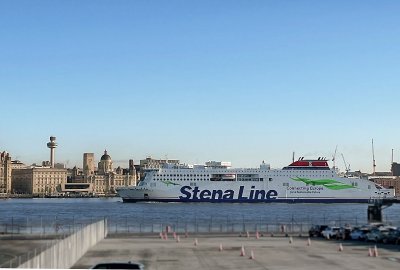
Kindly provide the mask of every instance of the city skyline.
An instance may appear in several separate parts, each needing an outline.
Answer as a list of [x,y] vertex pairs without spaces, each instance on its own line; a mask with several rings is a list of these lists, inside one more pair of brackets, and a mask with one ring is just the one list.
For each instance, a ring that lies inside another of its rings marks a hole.
[[390,171],[391,149],[394,149],[394,161],[400,161],[400,144],[397,139],[400,129],[395,123],[399,97],[400,30],[398,26],[400,3],[393,1],[337,1],[333,2],[299,1],[289,3],[268,1],[229,1],[190,3],[179,1],[59,1],[1,1],[0,6],[0,92],[3,116],[0,120],[0,151],[8,150],[13,158],[31,164],[50,159],[46,144],[50,136],[57,136],[56,162],[67,163],[68,167],[81,166],[83,152],[94,153],[97,161],[106,148],[117,165],[128,164],[129,159],[139,160],[148,157],[178,159],[186,163],[203,163],[209,160],[231,161],[234,167],[256,167],[264,160],[274,169],[290,164],[293,150],[298,156],[331,158],[338,144],[337,165],[343,170],[342,152],[353,170],[372,172],[371,138],[375,143],[376,171]]

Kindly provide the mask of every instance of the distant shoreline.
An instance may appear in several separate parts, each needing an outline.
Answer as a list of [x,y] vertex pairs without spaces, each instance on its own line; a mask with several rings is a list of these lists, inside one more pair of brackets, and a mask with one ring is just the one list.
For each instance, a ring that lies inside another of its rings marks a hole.
[[77,195],[63,196],[52,195],[48,196],[43,196],[23,195],[17,195],[13,194],[5,197],[0,198],[1,199],[32,199],[36,198],[53,199],[51,198],[58,199],[63,198],[67,199],[86,198],[112,198],[119,197],[117,194],[113,195],[101,195],[81,196]]

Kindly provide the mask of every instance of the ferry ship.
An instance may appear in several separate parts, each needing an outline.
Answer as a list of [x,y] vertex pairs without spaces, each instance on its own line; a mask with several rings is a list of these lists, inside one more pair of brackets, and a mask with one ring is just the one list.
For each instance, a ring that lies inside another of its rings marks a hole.
[[231,162],[219,162],[213,161],[207,162],[203,165],[166,164],[162,168],[146,170],[144,179],[136,186],[118,188],[117,192],[124,202],[212,202],[269,203],[275,202],[298,203],[365,203],[375,199],[394,198],[394,189],[386,189],[379,185],[366,179],[339,174],[335,168],[330,168],[325,158],[320,158],[313,160],[308,160],[300,158],[282,169],[273,169],[263,161],[259,168],[231,168]]

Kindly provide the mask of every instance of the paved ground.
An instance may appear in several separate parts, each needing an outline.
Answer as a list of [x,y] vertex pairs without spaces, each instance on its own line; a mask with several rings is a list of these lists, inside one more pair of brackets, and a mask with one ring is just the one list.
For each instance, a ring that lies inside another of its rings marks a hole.
[[[248,238],[235,235],[228,236],[224,235],[197,235],[198,245],[194,247],[194,239],[191,235],[188,239],[181,236],[179,244],[170,235],[169,240],[161,240],[155,235],[142,236],[126,235],[124,236],[111,236],[99,243],[91,249],[77,262],[73,268],[89,268],[99,262],[122,261],[135,261],[143,263],[146,269],[244,269],[307,269],[311,270],[316,269],[400,269],[400,247],[378,246],[378,257],[368,257],[368,249],[372,244],[343,242],[343,252],[338,252],[339,242],[332,240],[320,240],[312,239],[311,246],[307,246],[307,238],[294,237],[291,245],[287,237],[262,237],[258,240],[254,237]],[[246,256],[241,258],[240,254],[242,244],[245,248]],[[252,249],[256,259],[248,259]],[[219,247],[222,242],[223,251],[219,251]]]
[[[17,258],[14,260],[14,264],[18,263],[17,257],[23,255],[22,260],[24,260],[28,254],[26,253],[30,252],[29,256],[33,256],[35,248],[38,253],[41,248],[45,248],[48,242],[50,245],[51,240],[55,238],[54,236],[48,236],[44,237],[39,235],[38,236],[34,235],[0,235],[0,266],[5,263],[14,258]],[[2,267],[9,267],[9,265],[6,265]]]

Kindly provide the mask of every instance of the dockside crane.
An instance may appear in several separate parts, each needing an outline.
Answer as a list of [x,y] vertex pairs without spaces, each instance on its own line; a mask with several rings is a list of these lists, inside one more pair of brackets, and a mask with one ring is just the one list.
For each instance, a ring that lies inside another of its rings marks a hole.
[[336,162],[335,164],[336,159],[337,147],[339,146],[336,145],[335,151],[333,156],[332,159],[333,165],[333,169],[336,170]]
[[374,152],[374,142],[372,138],[372,149],[373,163],[373,174],[375,177],[376,173],[376,166]]
[[347,164],[345,159],[343,153],[341,155],[345,166],[346,174],[347,175],[350,170],[350,164]]

